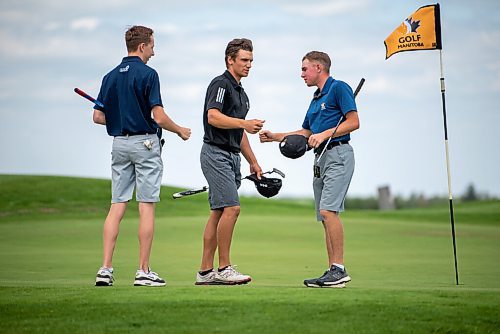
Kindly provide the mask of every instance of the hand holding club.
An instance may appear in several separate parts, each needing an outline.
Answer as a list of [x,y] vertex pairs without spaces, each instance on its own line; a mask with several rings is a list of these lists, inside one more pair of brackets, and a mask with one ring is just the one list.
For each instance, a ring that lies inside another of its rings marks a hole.
[[330,137],[329,134],[325,133],[328,131],[324,131],[324,132],[316,134],[311,135],[308,140],[308,145],[313,148],[316,148],[320,146],[321,144],[322,143]]

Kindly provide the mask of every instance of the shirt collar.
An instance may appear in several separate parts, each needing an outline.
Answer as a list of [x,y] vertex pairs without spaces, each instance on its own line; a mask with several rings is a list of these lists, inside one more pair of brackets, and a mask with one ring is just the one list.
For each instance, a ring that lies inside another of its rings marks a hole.
[[314,98],[318,98],[324,95],[329,91],[330,87],[334,80],[333,77],[329,76],[322,89],[321,92],[319,88],[315,91],[314,96]]
[[227,70],[224,72],[224,76],[229,79],[229,80],[232,84],[235,89],[238,88],[243,89],[243,88],[241,84],[242,83],[238,83],[231,73]]
[[122,59],[122,62],[139,62],[143,63],[142,59],[138,56],[127,56]]

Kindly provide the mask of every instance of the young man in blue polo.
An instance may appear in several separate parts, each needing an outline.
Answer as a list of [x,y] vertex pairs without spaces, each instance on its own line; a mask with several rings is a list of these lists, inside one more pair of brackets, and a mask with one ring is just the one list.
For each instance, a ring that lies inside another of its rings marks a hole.
[[[302,60],[302,77],[308,87],[315,86],[317,87],[300,130],[287,133],[273,133],[267,130],[260,131],[260,142],[282,141],[288,134],[298,134],[308,137],[308,145],[314,148],[315,156],[313,185],[317,219],[323,223],[325,233],[326,247],[328,258],[328,270],[320,277],[304,280],[304,284],[308,287],[331,287],[342,288],[351,280],[344,266],[344,239],[343,226],[339,216],[340,212],[344,211],[344,201],[354,170],[354,153],[349,141],[351,132],[359,128],[359,122],[357,110],[352,90],[346,83],[335,79],[330,76],[331,61],[326,53],[313,51],[306,54]],[[341,116],[343,118],[325,152],[318,162],[319,157],[328,140],[332,136]]]
[[112,149],[112,203],[104,224],[103,239],[103,263],[96,276],[96,286],[112,286],[114,281],[112,259],[121,221],[125,213],[127,204],[136,188],[136,199],[139,203],[139,268],[135,274],[134,286],[164,286],[166,281],[150,269],[149,262],[154,230],[155,203],[160,200],[160,191],[163,169],[160,138],[161,128],[175,133],[185,141],[190,137],[191,130],[178,125],[170,119],[164,111],[160,93],[159,78],[157,72],[145,64],[154,54],[154,44],[153,29],[141,26],[133,26],[125,34],[128,56],[124,58],[121,63],[104,77],[98,98],[105,106],[94,106],[94,123],[105,125],[109,135],[114,137]]

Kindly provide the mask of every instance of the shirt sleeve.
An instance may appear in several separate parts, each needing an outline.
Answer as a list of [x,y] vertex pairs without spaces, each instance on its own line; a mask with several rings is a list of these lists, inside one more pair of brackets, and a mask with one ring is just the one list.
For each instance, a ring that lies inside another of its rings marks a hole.
[[151,74],[148,79],[148,93],[147,100],[149,104],[151,109],[155,106],[159,106],[163,107],[160,91],[160,86],[159,77],[156,71],[152,70]]
[[352,89],[347,83],[341,82],[337,87],[334,97],[336,100],[339,108],[343,115],[345,115],[351,111],[357,111],[357,109]]
[[224,101],[227,97],[228,93],[227,92],[227,87],[225,81],[219,80],[221,81],[216,81],[208,88],[207,97],[208,95],[207,104],[207,110],[212,109],[217,109],[221,111],[223,110]]
[[[97,101],[100,101],[102,104],[104,100],[103,98],[104,94],[103,93],[103,89],[105,82],[106,77],[104,77],[101,83],[101,87],[97,98]],[[94,109],[99,110],[103,112],[105,112],[104,108],[96,104],[94,105]]]

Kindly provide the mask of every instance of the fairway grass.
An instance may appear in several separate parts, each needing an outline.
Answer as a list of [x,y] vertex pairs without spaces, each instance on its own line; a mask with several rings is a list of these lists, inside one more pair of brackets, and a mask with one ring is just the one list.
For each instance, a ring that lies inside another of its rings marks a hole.
[[148,288],[119,287],[100,289],[89,286],[69,287],[22,287],[1,289],[2,297],[9,296],[9,302],[2,302],[2,326],[5,333],[55,333],[135,333],[139,332],[158,333],[236,333],[330,333],[334,332],[359,333],[495,333],[498,329],[498,298],[486,291],[424,289],[376,289],[356,287],[344,289],[310,289],[299,287],[265,287],[256,285],[243,287],[184,287],[176,286],[158,289]]
[[[52,189],[43,201],[32,198],[27,184],[24,205],[3,201],[0,219],[0,333],[308,333],[500,333],[500,204],[495,202],[456,206],[458,259],[461,285],[456,286],[449,223],[446,207],[392,212],[352,211],[342,215],[345,227],[347,269],[353,280],[345,289],[309,289],[302,286],[303,279],[320,275],[327,268],[322,228],[315,220],[310,202],[272,201],[248,198],[243,200],[242,211],[233,239],[232,260],[242,272],[252,275],[254,281],[244,286],[193,286],[201,255],[201,240],[207,213],[205,198],[179,202],[166,198],[159,204],[151,262],[152,268],[167,280],[166,288],[132,287],[137,261],[137,216],[132,205],[122,223],[114,260],[116,282],[114,287],[93,287],[95,275],[101,260],[101,238],[104,215],[101,200],[94,193],[86,203],[85,196],[71,197],[73,192],[65,185],[63,199],[56,184],[70,179],[43,179]],[[83,180],[83,184],[100,190],[106,180]],[[75,189],[81,186],[81,178],[70,182]],[[1,178],[2,191],[8,190]],[[171,187],[162,192],[174,192]]]

